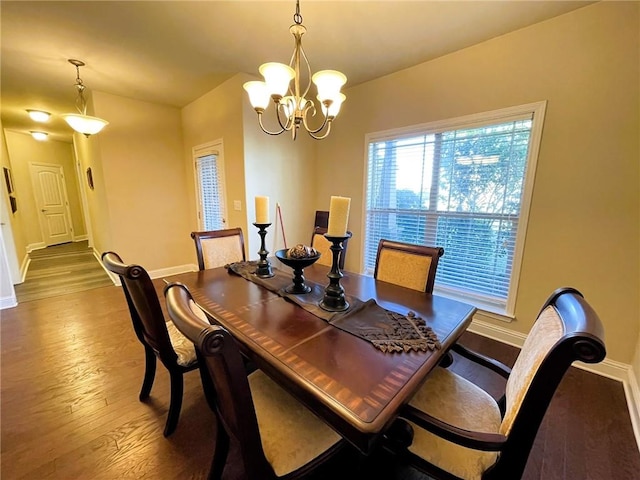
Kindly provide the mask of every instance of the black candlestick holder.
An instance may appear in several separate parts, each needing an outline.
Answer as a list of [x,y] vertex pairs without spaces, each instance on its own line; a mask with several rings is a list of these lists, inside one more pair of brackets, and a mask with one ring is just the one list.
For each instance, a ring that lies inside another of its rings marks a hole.
[[321,308],[327,311],[336,312],[344,311],[349,308],[349,304],[346,300],[343,287],[340,284],[340,280],[343,276],[339,268],[340,255],[343,250],[342,242],[351,237],[350,233],[344,236],[332,236],[325,234],[325,238],[332,243],[330,249],[332,252],[332,266],[330,272],[326,275],[329,279],[329,284],[325,289],[325,293],[323,299],[319,304]]
[[268,252],[265,247],[265,238],[267,231],[266,229],[272,224],[270,223],[254,223],[252,224],[258,228],[258,232],[261,238],[261,244],[260,249],[258,252],[260,259],[257,264],[257,268],[255,273],[258,277],[263,278],[269,278],[274,276],[269,260],[267,258]]

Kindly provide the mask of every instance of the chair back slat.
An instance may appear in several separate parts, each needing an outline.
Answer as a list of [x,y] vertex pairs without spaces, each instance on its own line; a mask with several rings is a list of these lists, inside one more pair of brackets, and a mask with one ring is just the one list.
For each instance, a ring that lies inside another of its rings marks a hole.
[[522,474],[538,430],[557,388],[573,361],[592,363],[602,362],[606,355],[603,326],[598,316],[579,291],[572,288],[561,288],[552,294],[544,305],[520,352],[509,377],[506,389],[507,408],[499,432],[507,436],[507,441],[495,466],[483,477],[489,479],[514,478]]
[[138,265],[127,265],[123,263],[121,258],[114,252],[105,252],[102,256],[102,260],[106,268],[119,276],[129,308],[135,332],[142,343],[148,345],[166,365],[173,364],[177,361],[177,356],[172,346],[159,300],[153,283],[145,269]]

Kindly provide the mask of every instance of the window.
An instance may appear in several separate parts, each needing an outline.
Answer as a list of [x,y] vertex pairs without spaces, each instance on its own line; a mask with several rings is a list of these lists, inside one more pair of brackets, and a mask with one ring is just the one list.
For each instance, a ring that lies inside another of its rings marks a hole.
[[221,141],[193,148],[193,153],[195,173],[199,229],[204,231],[221,229],[226,228],[226,215],[223,168],[222,145]]
[[540,140],[545,103],[541,102],[462,118],[367,136],[368,154],[364,255],[365,273],[373,273],[379,239],[385,238],[404,242],[444,247],[446,254],[440,259],[436,281],[437,293],[464,299],[485,310],[512,316],[538,148]]

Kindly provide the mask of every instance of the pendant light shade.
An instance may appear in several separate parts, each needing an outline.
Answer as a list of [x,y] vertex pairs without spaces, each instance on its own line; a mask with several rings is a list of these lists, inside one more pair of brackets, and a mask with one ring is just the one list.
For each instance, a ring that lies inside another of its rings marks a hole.
[[101,131],[109,122],[100,118],[86,115],[86,101],[84,94],[85,87],[82,80],[79,75],[79,68],[86,64],[80,60],[70,59],[67,61],[75,66],[77,74],[75,86],[78,92],[78,97],[76,101],[76,106],[79,113],[74,113],[61,115],[64,120],[76,131],[88,137]]
[[61,116],[74,130],[87,136],[100,132],[108,123],[108,122],[100,118],[86,115],[74,114],[63,114]]
[[31,119],[37,122],[47,122],[49,119],[51,114],[48,112],[37,110],[27,109],[28,114]]

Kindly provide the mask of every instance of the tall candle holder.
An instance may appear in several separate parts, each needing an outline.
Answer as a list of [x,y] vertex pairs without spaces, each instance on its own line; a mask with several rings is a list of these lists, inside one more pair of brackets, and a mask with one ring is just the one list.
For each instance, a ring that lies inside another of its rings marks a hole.
[[349,304],[346,300],[344,293],[344,289],[340,284],[340,280],[343,276],[339,268],[339,263],[340,255],[343,249],[342,243],[352,236],[349,232],[346,236],[332,236],[325,234],[325,238],[332,244],[330,248],[332,252],[332,266],[330,272],[326,275],[329,279],[329,284],[325,289],[325,293],[323,299],[319,304],[321,308],[327,311],[336,312],[344,311],[349,308]]
[[274,276],[269,260],[267,258],[268,252],[265,247],[265,237],[267,232],[266,230],[272,223],[253,223],[253,225],[257,227],[261,240],[261,244],[260,249],[258,252],[260,259],[257,264],[257,268],[255,273],[258,277],[263,278],[269,278]]

